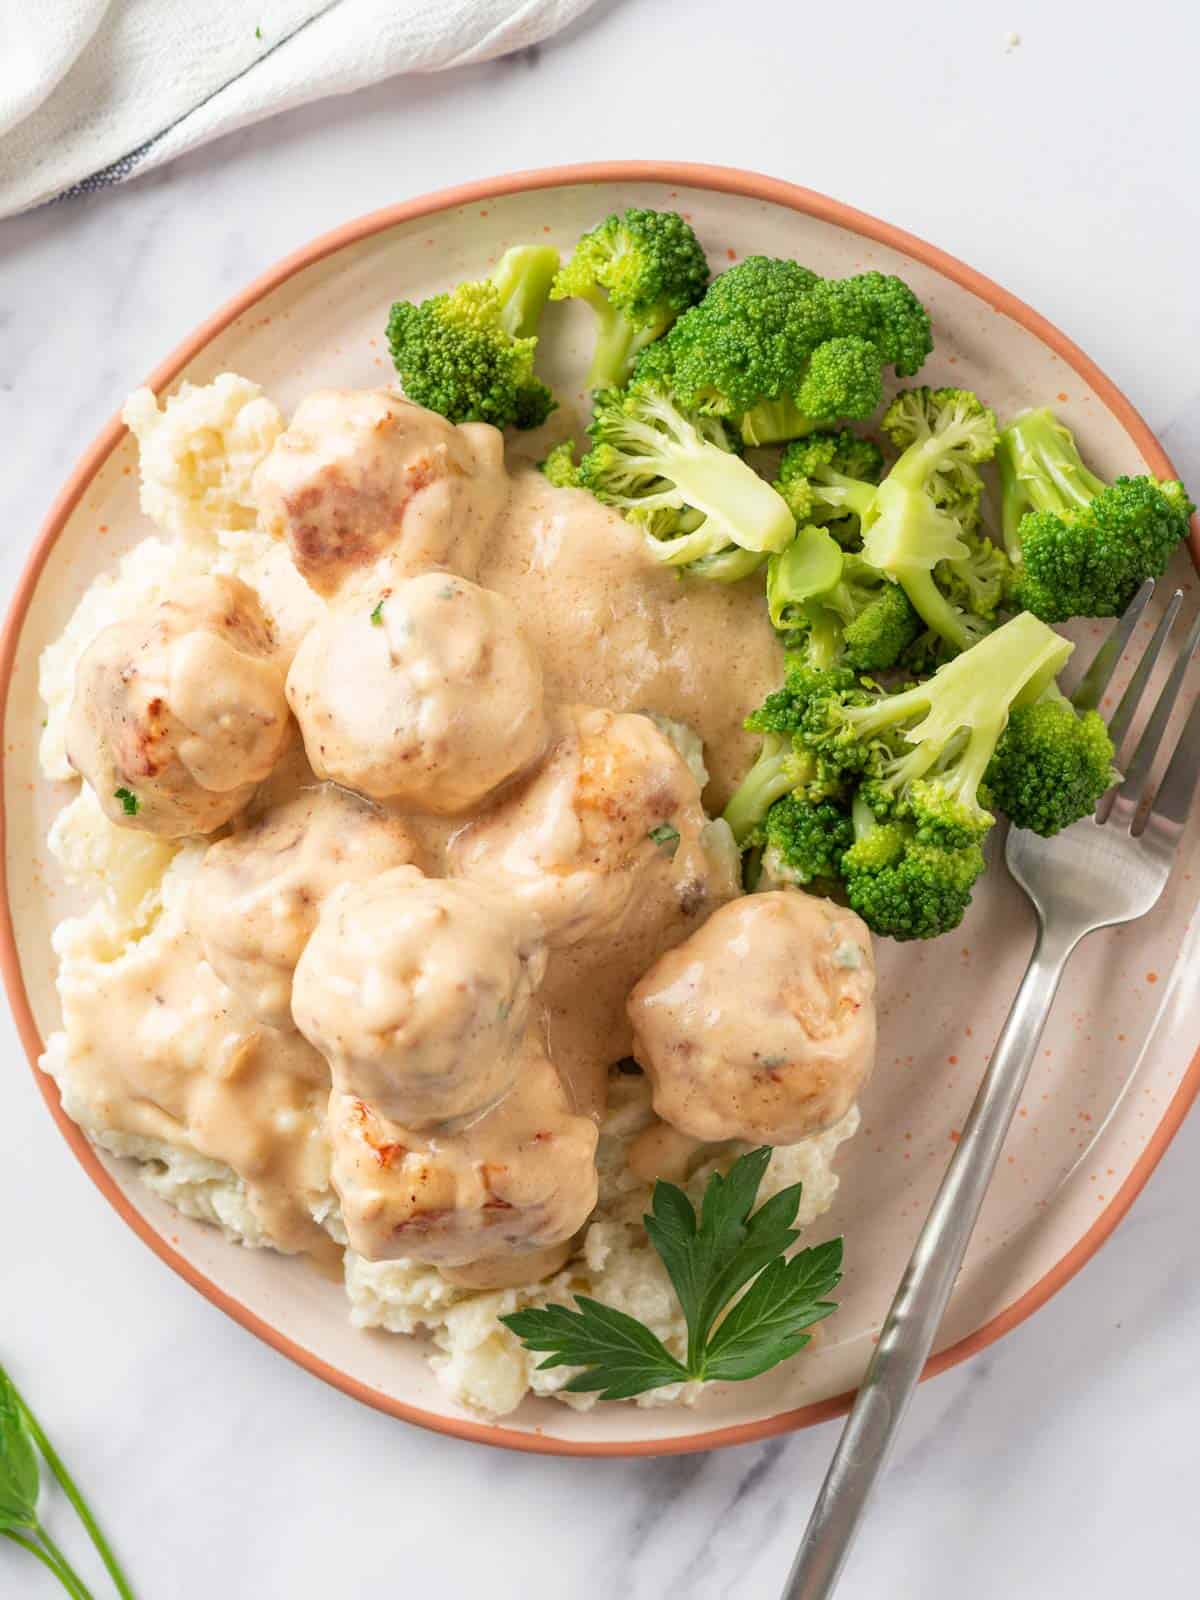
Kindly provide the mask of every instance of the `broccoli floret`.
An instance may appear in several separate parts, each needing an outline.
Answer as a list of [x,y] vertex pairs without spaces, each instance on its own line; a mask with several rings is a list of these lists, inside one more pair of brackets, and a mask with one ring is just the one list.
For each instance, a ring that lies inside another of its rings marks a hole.
[[847,900],[875,934],[899,940],[931,939],[958,927],[969,905],[973,888],[986,866],[978,843],[955,849],[922,841],[912,824],[901,821],[880,821],[860,794],[852,806],[854,842],[842,855],[840,869]]
[[794,261],[754,256],[718,275],[699,304],[682,315],[660,346],[653,346],[639,365],[638,376],[662,381],[686,409],[723,417],[738,429],[746,444],[766,444],[795,438],[842,418],[865,418],[880,404],[883,368],[890,363],[903,375],[916,371],[931,347],[928,316],[902,281],[873,272],[838,282],[824,281]]
[[599,326],[588,385],[596,390],[620,387],[627,381],[639,351],[662,336],[681,313],[701,299],[710,278],[706,256],[691,226],[676,213],[634,209],[612,215],[580,239],[573,253],[553,281],[552,299],[579,298],[591,304]]
[[479,421],[528,428],[540,425],[556,404],[550,390],[533,375],[537,326],[559,258],[551,247],[528,246],[507,251],[490,279],[467,283],[417,304],[399,300],[391,307],[386,336],[406,396],[454,422]]
[[568,439],[553,447],[540,465],[540,470],[550,483],[558,487],[580,487],[579,467],[575,459],[575,439]]
[[929,681],[892,693],[877,690],[868,701],[838,693],[808,701],[803,728],[805,742],[829,763],[863,774],[863,795],[876,815],[913,822],[919,841],[956,849],[981,840],[995,821],[984,800],[984,779],[1012,710],[1037,698],[1052,684],[1074,647],[1029,613],[1023,613],[939,669]]
[[762,831],[765,847],[763,869],[773,881],[803,885],[834,885],[839,881],[841,857],[853,842],[855,832],[846,806],[830,800],[814,803],[790,792],[772,806],[766,816]]
[[794,535],[794,521],[784,500],[737,453],[723,423],[717,418],[685,413],[666,394],[653,385],[636,382],[625,390],[605,391],[598,396],[589,430],[594,443],[579,467],[580,484],[645,527],[652,552],[663,563],[687,568],[692,574],[729,580],[758,568],[768,553],[782,549]]
[[1018,707],[1012,714],[985,775],[992,800],[1014,825],[1049,837],[1093,812],[1099,799],[1120,776],[1113,767],[1114,747],[1105,724],[1095,710],[1078,714],[1070,701],[1052,689],[1035,703]]
[[1009,598],[1012,574],[1011,565],[1005,552],[985,537],[976,537],[968,534],[963,537],[968,553],[959,559],[942,563],[935,571],[937,582],[952,603],[965,613],[979,617],[992,622]]
[[828,524],[850,518],[856,531],[859,513],[873,502],[866,486],[877,486],[883,471],[883,457],[877,445],[844,429],[839,432],[815,432],[788,445],[781,459],[776,486],[788,503],[798,523]]
[[789,635],[789,643],[815,668],[822,669],[842,663],[858,671],[878,671],[893,665],[920,630],[920,622],[903,591],[854,554],[844,552],[827,529],[811,526],[800,529],[790,546],[767,562],[767,599],[772,625]]
[[[901,585],[924,623],[956,650],[966,650],[989,630],[990,617],[960,609],[940,586],[935,575],[944,562],[953,566],[971,560],[972,550],[955,515],[939,506],[939,499],[953,501],[956,488],[977,463],[989,459],[995,450],[996,425],[993,413],[969,390],[944,389],[918,392],[920,399],[914,406],[906,406],[907,396],[899,396],[884,419],[901,436],[914,429],[917,416],[922,425],[867,503],[863,489],[847,492],[853,508],[860,516],[863,532],[862,554],[869,563]],[[965,576],[959,594],[964,598]],[[896,421],[903,414],[904,428]]]
[[1149,476],[1119,477],[1108,486],[1085,466],[1071,433],[1047,408],[1023,413],[1000,433],[998,452],[1001,481],[1004,540],[1014,567],[1013,593],[1016,601],[1047,621],[1063,621],[1075,616],[1114,616],[1124,611],[1145,578],[1162,575],[1176,547],[1187,535],[1189,519],[1195,508],[1179,481],[1160,482]]
[[771,694],[746,720],[747,729],[764,735],[759,755],[728,803],[723,814],[740,846],[753,842],[770,808],[785,795],[793,792],[813,805],[836,796],[843,790],[842,776],[805,745],[803,730],[810,704],[823,702],[827,696],[850,696],[855,686],[854,672],[839,667],[826,672],[810,670],[792,661],[789,665],[784,686]]

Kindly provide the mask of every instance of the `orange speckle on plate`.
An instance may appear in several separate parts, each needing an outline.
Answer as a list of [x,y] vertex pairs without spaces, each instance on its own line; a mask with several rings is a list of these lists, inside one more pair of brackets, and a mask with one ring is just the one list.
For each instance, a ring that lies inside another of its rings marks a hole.
[[958,1065],[958,1058],[956,1054],[952,1054],[947,1057],[948,1064],[953,1065]]
[[1026,1107],[1023,1106],[1019,1108],[1018,1114],[1021,1118],[1026,1118],[1028,1114]]
[[543,225],[542,231],[545,233],[549,233],[551,230],[550,225]]
[[1158,974],[1154,971],[1150,971],[1146,973],[1146,983],[1153,984],[1158,981]]
[[487,209],[482,209],[478,212],[481,217],[485,217],[489,214]]
[[961,1131],[957,1129],[952,1129],[949,1134],[950,1142],[957,1144],[961,1138]]
[[966,1025],[965,1032],[967,1037],[973,1037],[973,1029],[971,1025]]
[[736,252],[732,247],[728,247],[726,251],[727,258],[732,261],[737,259]]
[[1056,397],[1059,402],[1066,402],[1068,399],[1068,393],[1059,391]]

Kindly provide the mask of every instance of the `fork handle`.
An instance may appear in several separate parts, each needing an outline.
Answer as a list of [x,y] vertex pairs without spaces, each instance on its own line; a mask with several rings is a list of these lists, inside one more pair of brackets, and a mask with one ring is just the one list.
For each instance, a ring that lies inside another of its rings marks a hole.
[[1059,936],[1040,927],[1036,946],[954,1153],[881,1330],[877,1344],[820,1492],[781,1600],[826,1600],[832,1596],[868,1501],[929,1356],[1004,1142],[1020,1100],[1060,979],[1078,937]]

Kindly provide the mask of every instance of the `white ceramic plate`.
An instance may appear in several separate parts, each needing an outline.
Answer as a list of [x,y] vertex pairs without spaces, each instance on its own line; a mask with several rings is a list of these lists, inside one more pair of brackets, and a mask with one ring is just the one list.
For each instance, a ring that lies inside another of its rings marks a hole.
[[[813,1237],[846,1234],[848,1268],[839,1311],[812,1350],[772,1375],[710,1394],[696,1409],[607,1405],[582,1415],[551,1401],[532,1402],[494,1427],[450,1404],[413,1341],[351,1328],[343,1291],[293,1260],[229,1245],[216,1230],[178,1216],[143,1189],[125,1164],[99,1156],[61,1113],[53,1083],[38,1074],[49,1108],[99,1189],[151,1247],[206,1296],[282,1352],[361,1399],[409,1420],[482,1441],[548,1452],[601,1454],[688,1450],[750,1440],[818,1420],[845,1407],[948,1156],[1032,945],[1032,916],[1001,867],[989,874],[961,931],[927,946],[880,945],[881,1039],[879,1066],[862,1103],[863,1129],[840,1154],[841,1194]],[[753,252],[795,256],[828,276],[874,267],[902,275],[931,309],[937,347],[920,380],[974,386],[1003,415],[1030,403],[1053,403],[1100,472],[1171,471],[1162,449],[1117,389],[1063,336],[997,286],[925,244],[823,197],[760,176],[723,169],[630,163],[513,175],[430,196],[365,218],[314,242],[242,292],[171,355],[149,380],[158,390],[232,369],[259,381],[286,410],[316,386],[375,386],[390,376],[382,330],[393,298],[420,298],[463,278],[482,276],[509,243],[544,238],[564,249],[607,212],[633,205],[678,209],[690,217],[717,268]],[[1200,1086],[1194,1008],[1192,909],[1198,832],[1194,824],[1161,905],[1140,924],[1094,936],[1075,958],[945,1324],[935,1371],[979,1349],[1028,1315],[1088,1260],[1138,1193]],[[5,925],[0,930],[0,963],[31,1060],[57,1019],[49,930],[70,904],[44,848],[45,827],[65,796],[37,773],[36,663],[93,576],[149,531],[137,511],[135,444],[115,419],[78,464],[56,502],[19,585],[0,650],[3,685]],[[554,388],[578,393],[588,347],[586,311],[554,307]]]

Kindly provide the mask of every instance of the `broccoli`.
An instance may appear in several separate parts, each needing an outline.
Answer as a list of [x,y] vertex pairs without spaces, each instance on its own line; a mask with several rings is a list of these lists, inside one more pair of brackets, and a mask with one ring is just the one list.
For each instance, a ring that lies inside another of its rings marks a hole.
[[1122,476],[1108,486],[1085,466],[1071,432],[1046,408],[1024,412],[1000,432],[997,454],[1001,478],[1003,537],[1014,568],[1013,595],[1017,602],[1049,622],[1063,621],[1076,616],[1113,616],[1122,613],[1146,577],[1160,577],[1177,545],[1186,537],[1193,506],[1181,482]]
[[1012,568],[1005,551],[993,544],[990,539],[966,534],[963,541],[967,548],[967,555],[941,563],[935,570],[935,579],[953,605],[964,613],[992,622],[1009,599]]
[[579,240],[571,257],[556,275],[550,293],[552,299],[581,298],[592,307],[599,326],[588,385],[594,389],[620,388],[627,380],[639,351],[662,336],[682,312],[700,300],[710,279],[706,256],[691,226],[677,213],[629,209],[623,215],[613,214]]
[[549,389],[532,375],[537,327],[559,259],[551,247],[531,246],[508,250],[488,280],[465,283],[417,304],[400,300],[391,306],[386,338],[406,396],[455,422],[477,421],[528,428],[541,425],[556,403]]
[[783,548],[794,535],[794,521],[786,504],[774,488],[741,459],[723,423],[717,418],[686,413],[654,385],[636,382],[627,389],[598,394],[589,431],[594,443],[579,465],[579,483],[645,527],[653,554],[664,563],[687,568],[693,575],[731,581],[759,568],[769,553]]
[[858,671],[878,671],[893,665],[920,632],[920,623],[904,592],[856,555],[844,552],[827,529],[811,525],[802,529],[784,551],[769,558],[767,574],[768,609],[774,627],[789,634],[789,642],[813,668],[826,668],[842,662]]
[[891,693],[875,689],[867,697],[836,692],[808,701],[802,729],[805,744],[828,764],[859,775],[866,804],[881,818],[912,822],[919,842],[957,849],[982,840],[995,820],[985,803],[984,779],[1012,710],[1035,700],[1050,686],[1073,651],[1073,645],[1029,613],[1022,613],[940,668],[929,681]]
[[1120,778],[1113,765],[1115,751],[1105,723],[1094,710],[1079,714],[1070,702],[1053,687],[1037,701],[1014,709],[986,773],[986,782],[993,801],[1015,826],[1049,837],[1093,812],[1101,796]]
[[856,681],[853,671],[839,667],[826,671],[812,670],[790,659],[783,688],[773,692],[745,721],[746,729],[763,734],[763,742],[758,757],[727,804],[723,816],[741,847],[754,840],[770,808],[782,797],[793,792],[813,804],[836,797],[844,791],[844,778],[805,744],[804,727],[810,705],[823,703],[828,696],[852,697]]
[[575,459],[575,439],[568,439],[553,447],[540,465],[540,470],[550,483],[558,487],[578,487],[580,483],[579,469]]
[[922,840],[911,822],[878,819],[861,793],[855,797],[852,809],[854,842],[841,856],[840,870],[847,901],[875,934],[901,940],[934,938],[959,926],[970,902],[973,888],[985,867],[984,855],[977,842],[954,848]]
[[[851,532],[858,533],[858,517],[851,508],[839,500],[838,488],[848,486],[852,494],[858,489],[860,507],[871,502],[861,494],[861,484],[878,485],[883,469],[883,454],[872,441],[859,438],[847,430],[836,432],[815,432],[788,445],[781,459],[776,487],[788,503],[798,523],[847,524]],[[843,537],[835,526],[835,536]]]
[[795,261],[752,256],[718,276],[698,305],[683,313],[664,340],[644,353],[636,372],[668,388],[684,409],[726,418],[747,444],[767,444],[796,438],[841,418],[866,418],[878,405],[882,395],[882,370],[890,363],[901,376],[916,372],[931,348],[929,321],[924,309],[901,280],[872,272],[841,281],[824,281]]
[[[877,490],[838,488],[840,500],[859,515],[863,526],[863,558],[902,586],[925,624],[956,650],[966,650],[989,630],[992,616],[962,609],[938,584],[938,569],[958,575],[957,600],[969,599],[974,582],[986,580],[990,555],[983,545],[970,543],[955,515],[940,504],[962,504],[962,486],[978,462],[989,459],[996,445],[995,416],[968,390],[919,391],[927,427],[906,447]],[[910,415],[909,397],[901,394],[885,414],[884,426],[901,432],[896,418]],[[976,574],[971,563],[983,556],[983,570]],[[1003,591],[1002,581],[995,589],[997,603]],[[815,494],[828,493],[817,485]]]
[[[884,427],[897,442],[908,440],[892,469],[878,486],[856,475],[866,460],[861,453],[850,454],[849,435],[822,436],[789,447],[780,466],[780,486],[794,513],[816,521],[857,516],[862,530],[862,554],[866,561],[902,587],[922,621],[954,650],[964,650],[986,633],[1007,589],[1007,571],[988,541],[974,538],[950,508],[977,508],[976,465],[995,451],[996,419],[971,391],[923,388],[899,394],[884,415]],[[987,609],[963,609],[974,599]]]
[[765,847],[762,869],[773,882],[835,887],[839,881],[841,858],[854,841],[854,831],[849,812],[844,805],[831,800],[812,802],[790,792],[772,805],[761,830]]

